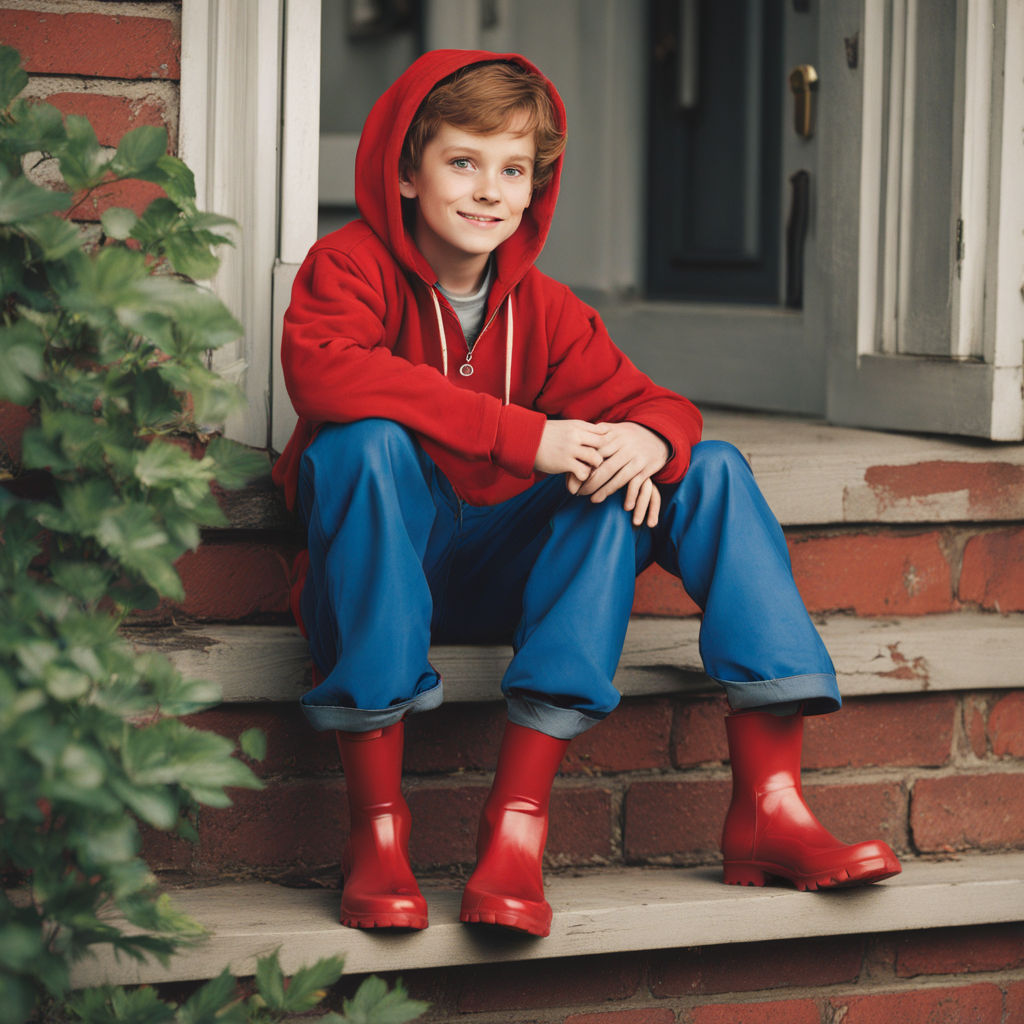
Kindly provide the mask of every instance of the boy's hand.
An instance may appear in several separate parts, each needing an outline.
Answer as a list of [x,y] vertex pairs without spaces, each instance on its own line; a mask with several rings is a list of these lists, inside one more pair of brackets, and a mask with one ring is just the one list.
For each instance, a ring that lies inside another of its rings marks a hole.
[[565,473],[577,484],[577,490],[590,476],[593,470],[601,465],[602,458],[597,449],[606,441],[606,432],[586,421],[549,419],[546,423],[534,462],[534,469],[551,475]]
[[573,479],[566,480],[570,492],[590,496],[593,502],[601,502],[625,486],[626,492],[623,504],[625,509],[633,512],[633,524],[653,527],[657,524],[660,512],[660,493],[651,478],[666,465],[671,453],[670,447],[659,435],[637,423],[627,421],[618,423],[598,423],[594,429],[602,432],[603,439],[597,449],[601,461],[583,482]]

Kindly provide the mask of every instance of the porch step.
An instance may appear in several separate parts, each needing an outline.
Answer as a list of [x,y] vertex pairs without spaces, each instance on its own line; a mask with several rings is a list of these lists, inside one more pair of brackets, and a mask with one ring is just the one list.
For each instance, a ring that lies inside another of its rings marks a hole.
[[555,913],[551,936],[542,940],[488,928],[469,928],[458,923],[459,889],[424,886],[432,922],[426,931],[411,933],[372,933],[343,928],[337,922],[338,892],[290,889],[265,883],[234,884],[172,892],[175,905],[205,925],[211,934],[203,943],[174,957],[166,968],[156,963],[137,964],[103,952],[78,964],[73,973],[74,985],[150,983],[210,978],[229,966],[237,976],[253,975],[257,959],[277,949],[286,972],[328,955],[344,956],[346,973],[352,974],[748,942],[1024,921],[1024,852],[932,862],[910,861],[900,876],[863,888],[804,894],[788,888],[743,888],[720,884],[720,868],[630,868],[549,878],[548,896]]
[[[848,697],[933,691],[1004,689],[1024,686],[1024,616],[961,612],[899,619],[869,619],[839,615],[818,624],[821,635],[834,660],[842,693]],[[131,635],[138,648],[164,651],[186,676],[213,680],[221,685],[225,702],[293,701],[309,687],[309,657],[306,642],[293,626],[203,626],[132,631]],[[703,673],[698,647],[699,622],[694,618],[632,618],[615,683],[624,696],[714,692],[717,685]],[[500,697],[499,684],[511,654],[507,646],[433,646],[430,660],[442,676],[448,701],[490,701]]]

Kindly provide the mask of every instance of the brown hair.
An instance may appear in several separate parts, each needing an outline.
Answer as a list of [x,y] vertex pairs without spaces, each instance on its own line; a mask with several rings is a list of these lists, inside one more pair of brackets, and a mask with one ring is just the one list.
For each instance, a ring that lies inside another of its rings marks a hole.
[[513,63],[497,61],[466,66],[434,86],[421,105],[405,137],[399,163],[400,175],[405,179],[411,171],[419,168],[424,148],[445,123],[474,134],[490,134],[503,131],[516,114],[526,115],[525,133],[534,135],[536,150],[533,172],[533,189],[540,190],[550,182],[555,163],[565,149],[565,132],[559,127],[556,111],[545,80],[539,75]]

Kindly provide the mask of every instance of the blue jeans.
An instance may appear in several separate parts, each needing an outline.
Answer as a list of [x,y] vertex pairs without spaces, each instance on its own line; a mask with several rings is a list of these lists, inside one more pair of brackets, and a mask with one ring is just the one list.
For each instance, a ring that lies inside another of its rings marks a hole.
[[545,478],[520,495],[494,506],[476,507],[464,504],[411,434],[395,422],[376,419],[323,427],[302,458],[298,502],[308,529],[310,565],[301,601],[302,618],[322,681],[302,698],[302,708],[314,728],[365,731],[393,723],[407,713],[439,706],[443,697],[442,681],[428,659],[430,643],[511,643],[514,653],[501,685],[512,721],[563,739],[572,738],[605,717],[621,699],[613,684],[631,611],[636,574],[654,561],[677,576],[703,611],[700,645],[706,671],[721,684],[734,709],[804,702],[805,714],[837,710],[840,700],[832,664],[794,585],[784,537],[739,451],[722,441],[696,444],[683,482],[661,487],[662,511],[657,528],[635,527],[618,494],[599,504],[569,493],[561,476]]

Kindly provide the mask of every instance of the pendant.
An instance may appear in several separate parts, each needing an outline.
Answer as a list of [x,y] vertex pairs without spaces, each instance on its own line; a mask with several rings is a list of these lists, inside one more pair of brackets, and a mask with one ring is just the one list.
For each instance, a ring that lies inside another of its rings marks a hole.
[[462,376],[466,377],[473,376],[474,370],[470,363],[466,362],[460,367],[459,372]]

